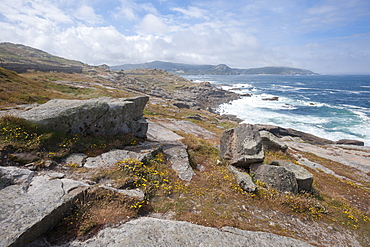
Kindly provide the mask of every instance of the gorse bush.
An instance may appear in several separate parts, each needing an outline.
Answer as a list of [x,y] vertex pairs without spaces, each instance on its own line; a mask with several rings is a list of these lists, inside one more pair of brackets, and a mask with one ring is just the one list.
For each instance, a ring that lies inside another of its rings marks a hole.
[[160,189],[170,193],[172,188],[168,185],[169,181],[168,176],[168,172],[163,165],[165,161],[164,153],[160,153],[156,155],[156,156],[144,163],[132,158],[125,159],[117,163],[121,170],[127,174],[127,176],[133,179],[133,183],[136,188],[139,188],[144,191],[146,200],[149,200],[150,197],[154,195],[156,191]]
[[0,118],[0,138],[1,146],[12,145],[16,148],[24,149],[26,150],[30,150],[39,148],[46,136],[50,136],[50,133],[46,133],[45,131],[41,131],[37,126],[29,122],[24,119],[12,116],[7,116]]

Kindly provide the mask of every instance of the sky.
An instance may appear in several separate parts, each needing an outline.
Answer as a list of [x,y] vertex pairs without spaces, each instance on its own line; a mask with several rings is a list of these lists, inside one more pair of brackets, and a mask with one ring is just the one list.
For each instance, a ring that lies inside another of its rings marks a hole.
[[307,69],[324,74],[370,74],[370,0],[153,0],[147,1],[133,0],[1,0],[0,17],[0,42],[10,42],[30,46],[64,58],[77,60],[93,65],[105,64],[112,65],[149,62],[157,60],[193,64],[226,64],[233,68],[252,68],[268,66],[283,66]]

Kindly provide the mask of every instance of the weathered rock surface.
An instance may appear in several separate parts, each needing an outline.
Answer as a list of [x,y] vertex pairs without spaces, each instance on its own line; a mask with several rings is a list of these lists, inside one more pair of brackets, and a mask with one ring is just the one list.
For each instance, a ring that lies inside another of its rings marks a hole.
[[[334,161],[356,169],[364,173],[370,173],[370,157],[369,155],[370,151],[370,147],[364,147],[353,145],[339,145],[317,146],[306,143],[287,142],[288,146],[296,150],[303,152],[309,152],[326,159]],[[365,181],[370,181],[369,176],[361,178]]]
[[130,197],[136,198],[140,200],[144,200],[145,196],[144,192],[138,189],[119,189],[108,186],[105,186],[103,185],[99,187],[118,193],[126,195]]
[[[199,126],[199,125],[193,123],[189,121],[183,120],[169,119],[155,118],[155,123],[163,127],[172,131],[180,131],[189,134],[191,134],[200,138],[207,139],[211,139],[216,137],[216,135],[212,132]],[[168,134],[167,131],[166,134]],[[182,137],[179,138],[182,139]]]
[[95,134],[112,135],[120,133],[132,133],[136,136],[141,137],[146,137],[147,124],[142,115],[143,110],[148,100],[147,96],[132,98],[125,99],[101,98],[85,100],[72,100],[54,99],[44,104],[19,114],[18,116],[35,123],[48,129],[68,134],[73,133],[78,133],[90,135]]
[[297,181],[293,172],[289,171],[284,167],[269,165],[262,164],[255,167],[252,172],[255,174],[255,178],[265,183],[273,188],[282,192],[298,193],[298,186]]
[[338,140],[336,143],[336,144],[351,145],[364,146],[364,142],[362,141],[353,140],[345,139],[340,139],[342,140]]
[[27,169],[22,169],[15,167],[0,167],[0,190],[11,185],[23,185],[22,190],[26,190],[29,184],[35,173],[34,172]]
[[[162,143],[163,147],[163,152],[168,160],[171,164],[171,168],[176,171],[179,178],[185,181],[191,181],[191,180],[195,173],[190,165],[189,158],[187,151],[187,147],[180,141],[182,137],[178,135],[171,130],[164,124],[160,124],[155,122],[149,121],[148,135],[148,139],[152,141],[157,141]],[[174,125],[170,123],[170,127],[171,126]],[[188,122],[187,120],[182,122]]]
[[144,143],[135,147],[128,147],[124,150],[117,149],[107,152],[95,157],[88,157],[83,165],[84,167],[89,168],[109,168],[113,166],[118,162],[126,159],[131,158],[142,162],[153,157],[161,151],[163,146],[158,143],[150,142],[148,143]]
[[189,156],[186,149],[188,147],[182,143],[178,141],[172,143],[168,142],[164,145],[163,149],[164,153],[165,154],[167,159],[170,161],[172,169],[175,170],[179,178],[185,181],[191,181],[191,180],[195,174],[195,173],[190,164],[189,160]]
[[68,246],[73,247],[83,247],[108,246],[112,247],[131,246],[144,246],[148,247],[167,246],[221,246],[273,246],[312,246],[304,242],[291,238],[264,232],[258,232],[246,231],[230,227],[225,227],[220,230],[214,228],[197,225],[188,222],[157,219],[153,218],[144,217],[123,224],[117,228],[107,228],[99,232],[97,236],[84,242],[74,241]]
[[228,166],[229,170],[235,175],[237,182],[241,188],[245,191],[250,192],[254,192],[257,188],[257,187],[252,180],[252,179],[249,174],[238,171],[238,169],[233,166],[229,165],[231,166]]
[[82,167],[86,161],[86,159],[89,157],[85,154],[81,153],[72,153],[74,154],[70,154],[67,158],[65,158],[63,162],[65,165],[72,166]]
[[182,89],[174,91],[173,97],[179,101],[188,102],[192,102],[193,107],[198,107],[207,110],[212,111],[220,105],[240,98],[240,95],[236,93],[220,89],[214,86],[210,85],[204,85],[198,84],[198,85],[181,88]]
[[69,211],[75,197],[87,188],[87,185],[80,182],[69,179],[54,179],[48,176],[33,176],[34,173],[24,169],[7,167],[2,169],[3,178],[5,170],[9,170],[8,177],[13,177],[14,184],[7,186],[0,190],[0,196],[1,200],[0,209],[0,223],[1,227],[0,236],[0,246],[20,246],[39,237],[64,217],[64,214]]
[[280,160],[278,161],[274,161],[269,165],[281,166],[285,168],[287,170],[294,173],[298,186],[298,191],[305,191],[309,192],[312,190],[313,176],[312,174],[308,172],[305,168],[302,167],[287,161]]
[[314,135],[310,134],[300,131],[288,128],[284,128],[277,126],[256,124],[255,126],[259,131],[263,130],[268,131],[278,137],[283,137],[287,136],[294,137],[298,137],[302,139],[304,141],[317,145],[334,144],[334,142],[330,140],[318,137]]
[[270,150],[274,150],[278,151],[280,150],[284,152],[285,152],[288,147],[288,146],[277,137],[273,134],[267,131],[260,131],[260,136],[261,134],[262,141],[264,148]]
[[220,141],[220,153],[221,157],[229,161],[231,165],[243,167],[248,167],[250,164],[262,162],[264,159],[264,150],[261,137],[257,128],[252,125],[248,124],[241,124],[237,127],[226,131],[222,134]]

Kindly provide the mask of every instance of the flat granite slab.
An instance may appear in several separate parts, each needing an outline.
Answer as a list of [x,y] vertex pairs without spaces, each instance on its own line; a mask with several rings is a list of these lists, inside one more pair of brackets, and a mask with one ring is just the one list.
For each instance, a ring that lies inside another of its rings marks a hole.
[[[4,247],[11,246],[21,246],[37,238],[43,234],[58,222],[71,207],[74,198],[88,188],[88,185],[71,179],[56,179],[46,175],[38,176],[26,169],[22,169],[14,167],[1,167],[0,178],[9,182],[0,189],[0,246]],[[20,175],[22,179],[18,179]]]
[[198,225],[183,221],[177,221],[157,219],[153,218],[144,217],[126,223],[116,228],[109,227],[104,229],[94,237],[84,242],[76,241],[72,242],[67,246],[74,247],[84,247],[107,246],[113,247],[130,246],[144,246],[148,247],[165,246],[186,246],[190,247],[207,246],[212,247],[217,246],[221,247],[240,246],[248,246],[271,247],[279,246],[284,247],[292,247],[290,246],[300,247],[313,246],[302,241],[287,237],[265,232],[246,231],[231,227],[224,227],[219,229]]

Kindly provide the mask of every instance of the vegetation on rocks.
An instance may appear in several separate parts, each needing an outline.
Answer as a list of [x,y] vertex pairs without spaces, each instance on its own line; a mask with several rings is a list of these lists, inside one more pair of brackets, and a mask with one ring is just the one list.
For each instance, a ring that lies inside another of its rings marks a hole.
[[[71,153],[85,153],[90,156],[96,156],[104,152],[117,148],[122,148],[126,146],[135,145],[140,139],[130,134],[118,134],[114,136],[101,136],[71,135],[63,134],[43,129],[38,126],[18,117],[12,116],[5,116],[0,118],[0,148],[3,150],[8,150],[10,159],[24,165],[28,162],[41,161],[46,159],[57,160],[62,158]],[[32,157],[31,161],[28,157]]]

